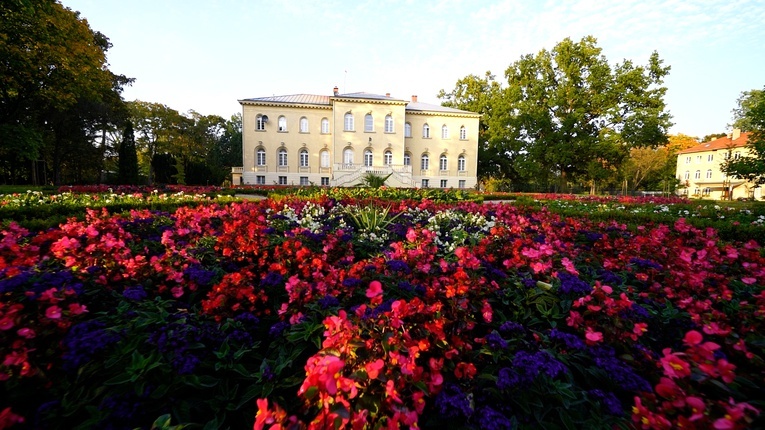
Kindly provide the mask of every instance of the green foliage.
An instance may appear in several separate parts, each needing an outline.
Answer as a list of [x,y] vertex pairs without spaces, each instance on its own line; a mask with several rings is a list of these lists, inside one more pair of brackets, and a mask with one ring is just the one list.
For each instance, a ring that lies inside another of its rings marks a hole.
[[737,107],[733,109],[733,120],[732,128],[740,129],[743,132],[754,131],[762,128],[756,119],[757,113],[751,114],[752,109],[757,109],[757,106],[765,103],[765,89],[761,90],[754,89],[749,91],[743,91],[737,100]]
[[[730,158],[723,163],[722,169],[729,175],[733,177],[747,180],[756,184],[765,184],[765,89],[760,91],[752,90],[745,104],[746,108],[740,108],[743,112],[743,117],[737,121],[745,121],[745,126],[751,131],[746,146],[749,152],[738,159]],[[739,105],[744,105],[740,98]]]
[[120,143],[118,154],[119,158],[118,171],[118,184],[137,185],[139,180],[138,169],[138,161],[132,123],[128,121],[124,131],[122,140]]
[[380,188],[384,186],[386,181],[392,174],[392,173],[385,176],[381,176],[376,174],[372,172],[366,172],[362,178],[362,182],[359,186],[374,188]]

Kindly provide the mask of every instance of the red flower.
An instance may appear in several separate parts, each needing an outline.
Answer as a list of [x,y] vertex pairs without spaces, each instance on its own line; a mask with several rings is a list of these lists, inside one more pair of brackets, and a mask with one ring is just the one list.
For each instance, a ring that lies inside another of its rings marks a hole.
[[62,314],[62,310],[58,306],[54,305],[47,308],[45,314],[47,318],[52,319],[57,319],[61,318]]
[[384,366],[384,362],[382,359],[378,359],[373,362],[368,363],[365,365],[365,369],[370,379],[376,379],[379,375],[380,371]]
[[689,376],[691,372],[690,365],[679,357],[680,353],[672,353],[670,348],[665,348],[663,351],[664,357],[661,358],[661,363],[664,369],[664,374],[672,378],[683,378]]

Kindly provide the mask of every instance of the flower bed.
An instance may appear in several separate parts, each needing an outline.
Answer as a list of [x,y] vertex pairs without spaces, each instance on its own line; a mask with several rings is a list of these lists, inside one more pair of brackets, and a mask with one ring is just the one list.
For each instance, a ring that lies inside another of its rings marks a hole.
[[565,218],[545,209],[492,204],[336,199],[326,197],[183,207],[172,213],[143,210],[120,216],[90,209],[86,221],[73,221],[35,235],[13,224],[0,234],[0,428],[16,425],[37,428],[133,428],[188,423],[235,428],[419,427],[424,428],[612,428],[616,426],[643,428],[762,428],[764,370],[765,258],[757,242],[722,242],[713,229],[695,229],[682,218],[671,224],[629,228],[616,222],[592,222],[586,216]]

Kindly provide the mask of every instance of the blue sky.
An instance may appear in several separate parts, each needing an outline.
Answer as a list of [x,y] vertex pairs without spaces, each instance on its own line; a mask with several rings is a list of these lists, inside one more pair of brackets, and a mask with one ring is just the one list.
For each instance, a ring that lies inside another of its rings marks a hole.
[[420,102],[440,103],[436,96],[440,89],[452,90],[457,80],[470,74],[482,75],[489,70],[502,82],[506,68],[523,55],[552,48],[567,36],[577,41],[587,35],[594,35],[611,65],[626,59],[643,66],[654,50],[672,69],[665,83],[668,89],[666,100],[675,124],[670,131],[700,137],[707,134],[728,131],[732,111],[740,92],[765,87],[765,2],[758,0],[586,0],[530,1],[456,0],[319,1],[171,0],[62,0],[63,5],[80,12],[93,28],[107,35],[113,44],[108,57],[111,71],[136,78],[135,84],[124,92],[125,99],[163,103],[183,113],[191,109],[203,114],[216,114],[227,118],[241,110],[237,99],[303,93],[329,95],[336,84],[342,92],[388,93],[403,100],[418,94]]

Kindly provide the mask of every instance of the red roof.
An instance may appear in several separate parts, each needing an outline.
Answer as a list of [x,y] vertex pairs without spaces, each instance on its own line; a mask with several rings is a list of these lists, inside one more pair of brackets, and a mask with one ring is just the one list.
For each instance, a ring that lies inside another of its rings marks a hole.
[[737,139],[732,139],[729,137],[722,137],[679,151],[678,154],[682,154],[691,153],[711,151],[725,149],[743,147],[746,145],[750,132],[742,132]]

